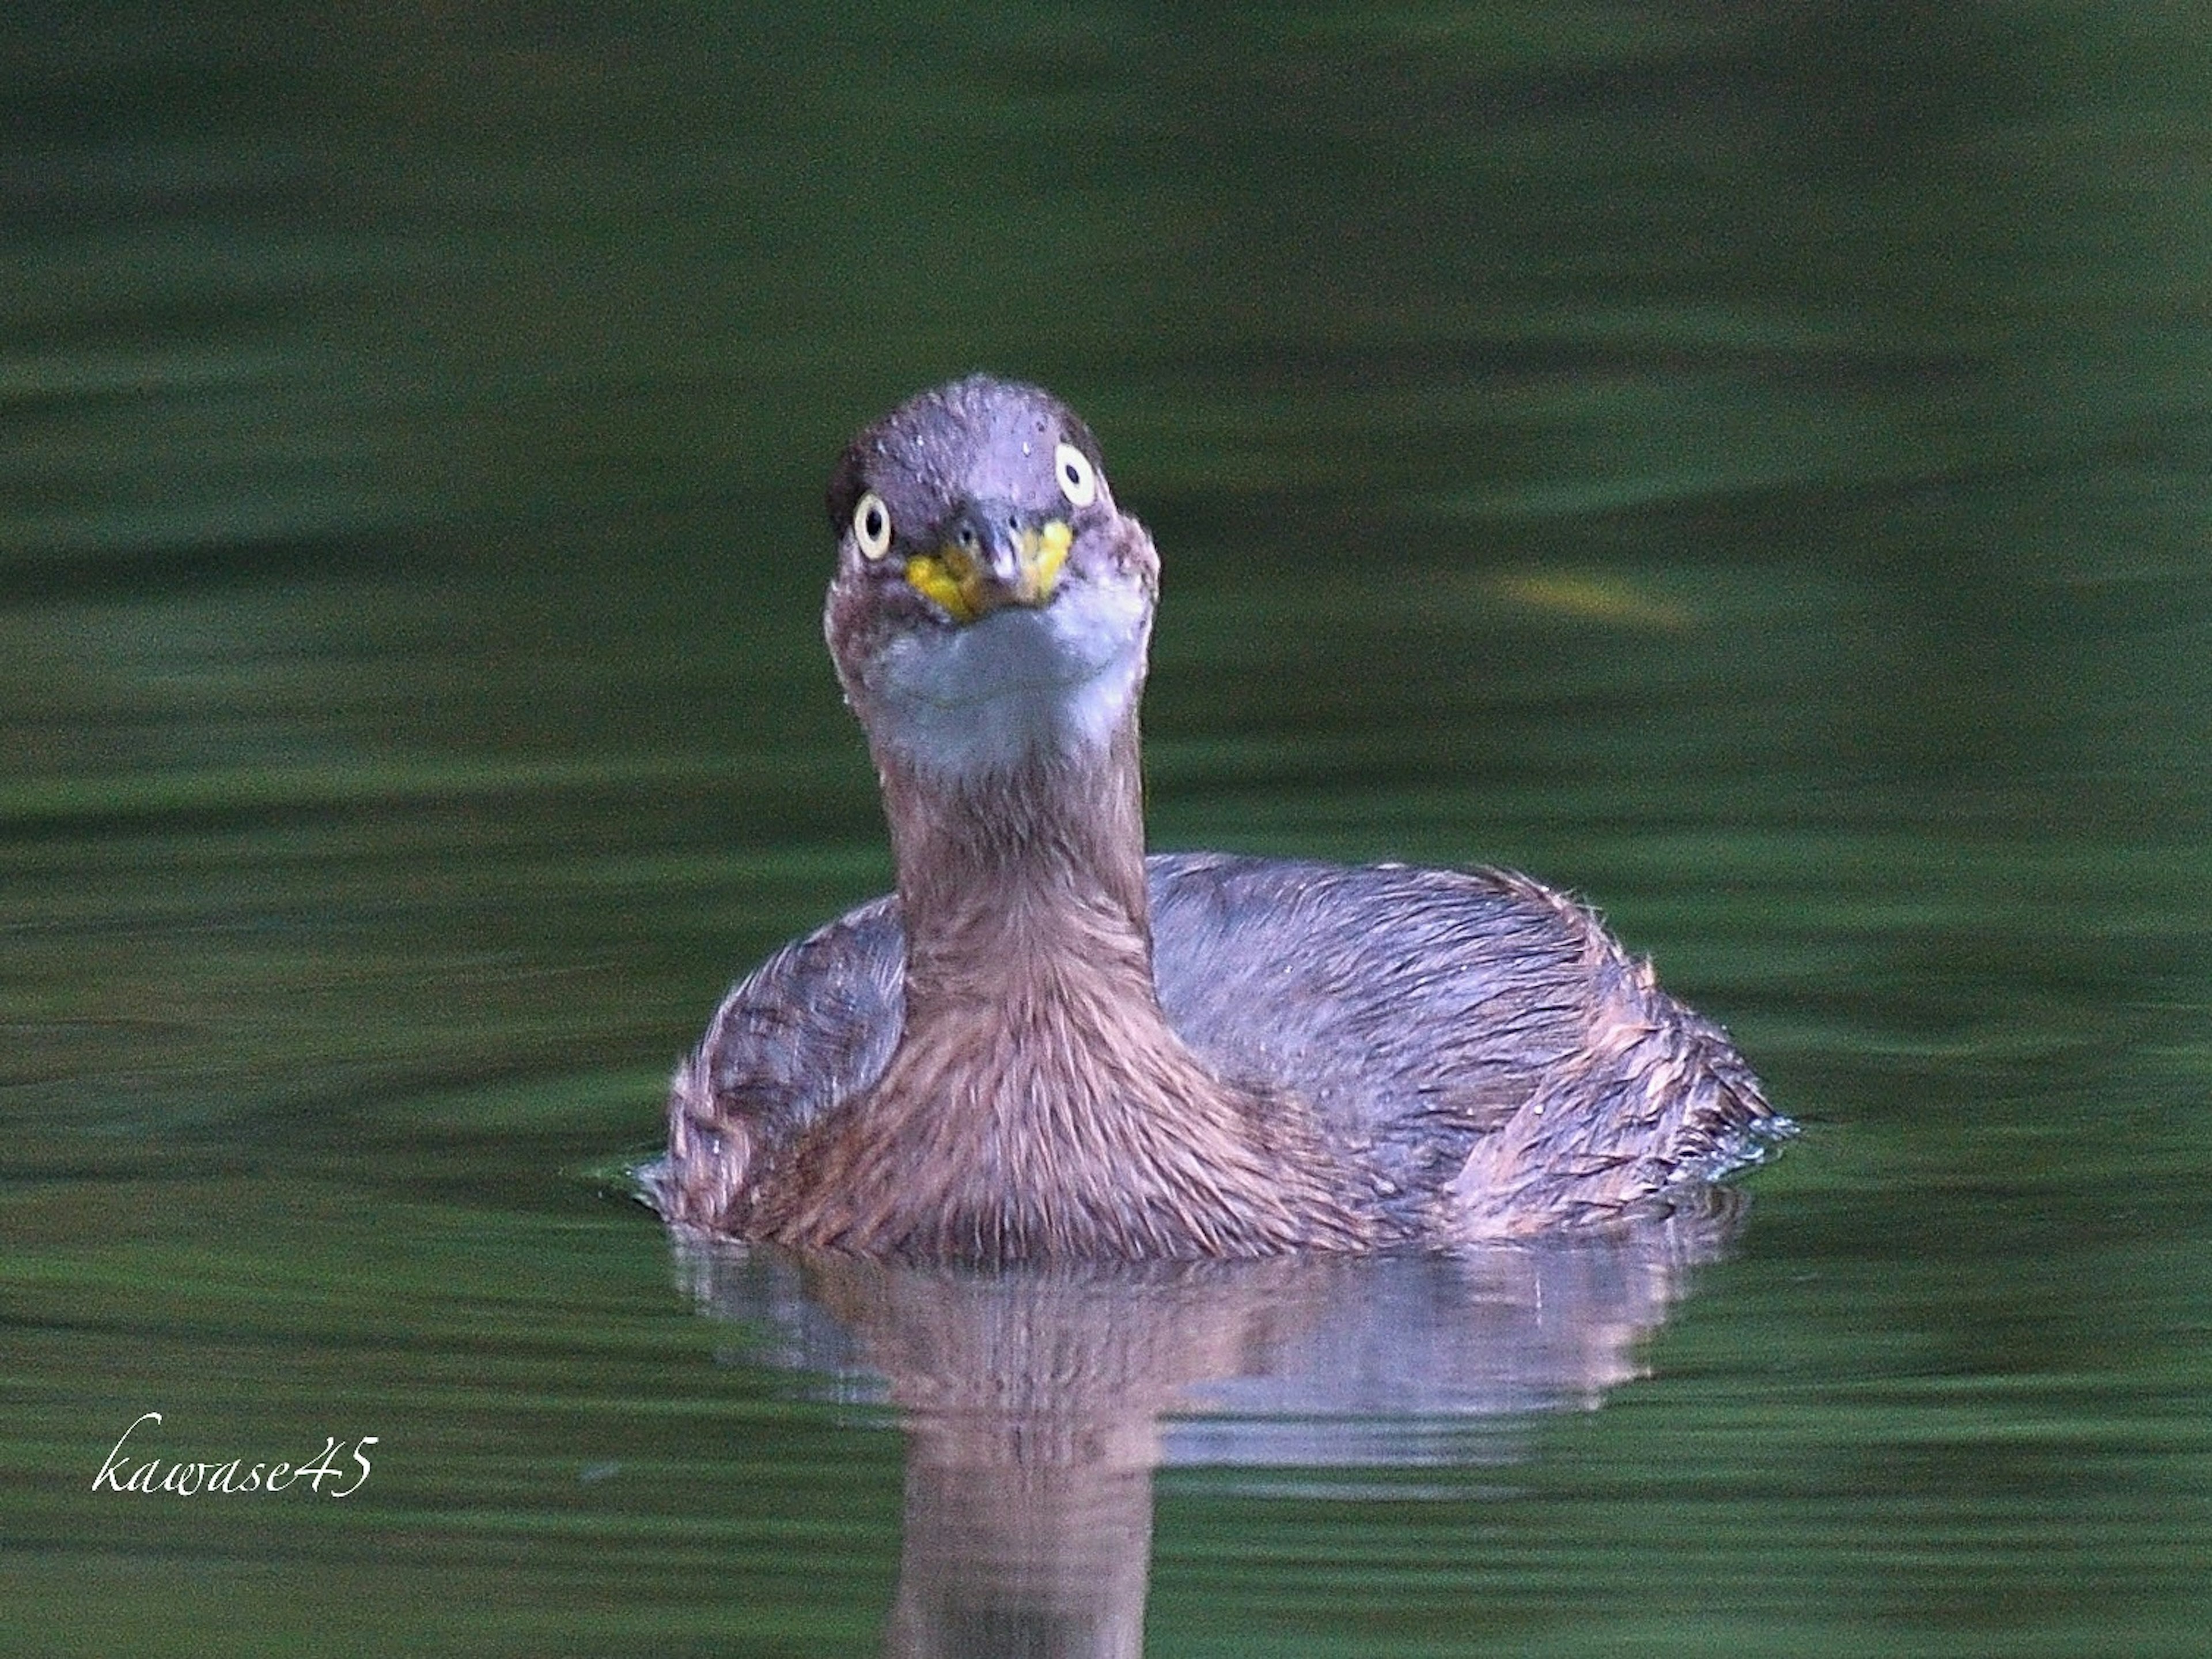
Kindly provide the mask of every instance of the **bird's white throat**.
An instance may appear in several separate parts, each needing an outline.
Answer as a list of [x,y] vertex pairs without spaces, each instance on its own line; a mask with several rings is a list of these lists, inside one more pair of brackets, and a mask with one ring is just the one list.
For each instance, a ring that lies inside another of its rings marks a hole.
[[956,781],[987,777],[1047,754],[1082,754],[1102,749],[1127,718],[1143,677],[1151,610],[1142,586],[1134,580],[1071,583],[1044,609],[1009,606],[962,628],[919,629],[892,640],[866,671],[863,715],[874,738],[912,767]]

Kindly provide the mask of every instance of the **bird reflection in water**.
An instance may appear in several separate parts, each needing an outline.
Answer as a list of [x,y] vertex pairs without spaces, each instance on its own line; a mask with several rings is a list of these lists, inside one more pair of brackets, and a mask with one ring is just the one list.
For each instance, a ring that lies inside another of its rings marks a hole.
[[786,1333],[790,1364],[845,1378],[874,1376],[908,1433],[904,1559],[886,1647],[895,1656],[1133,1655],[1141,1650],[1155,1468],[1178,1462],[1322,1469],[1498,1457],[1501,1418],[1596,1400],[1634,1371],[1636,1345],[1728,1232],[1735,1201],[1710,1183],[1762,1156],[1789,1132],[1723,1031],[1676,1001],[1579,904],[1521,875],[1145,852],[1137,717],[1160,566],[1148,532],[1116,505],[1090,428],[1042,390],[976,376],[917,397],[854,439],[834,471],[827,504],[838,551],[824,613],[832,659],[878,764],[898,888],[781,950],[730,992],[671,1088],[666,1156],[639,1173],[703,1305]]
[[1140,1655],[1150,1563],[1153,1471],[1159,1467],[1237,1468],[1250,1485],[1347,1481],[1353,1492],[1386,1470],[1510,1462],[1528,1413],[1592,1407],[1638,1372],[1638,1350],[1685,1289],[1689,1270],[1724,1249],[1742,1210],[1740,1194],[1718,1189],[1705,1205],[1600,1237],[1504,1243],[1422,1255],[1042,1264],[995,1269],[809,1255],[677,1233],[678,1270],[703,1312],[770,1335],[746,1341],[740,1358],[808,1373],[836,1397],[884,1399],[898,1408],[906,1437],[902,1559],[884,1651],[896,1656],[1099,1658]]

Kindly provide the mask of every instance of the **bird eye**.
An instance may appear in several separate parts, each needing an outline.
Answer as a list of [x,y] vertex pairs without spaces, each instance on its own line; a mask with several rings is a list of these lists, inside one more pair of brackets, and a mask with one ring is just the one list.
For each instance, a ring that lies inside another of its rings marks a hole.
[[1097,473],[1090,459],[1073,445],[1064,441],[1057,446],[1054,457],[1055,472],[1061,490],[1070,503],[1078,507],[1088,507],[1096,499],[1097,489]]
[[878,495],[872,491],[864,495],[857,504],[852,522],[854,536],[864,558],[872,562],[882,559],[889,550],[892,540],[891,520],[887,506]]

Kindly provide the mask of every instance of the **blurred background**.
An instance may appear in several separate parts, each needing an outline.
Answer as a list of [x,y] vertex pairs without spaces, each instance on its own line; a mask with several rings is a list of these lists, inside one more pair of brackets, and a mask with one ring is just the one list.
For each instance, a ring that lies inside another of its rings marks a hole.
[[[923,385],[978,368],[1044,382],[1084,412],[1168,567],[1146,719],[1154,844],[1522,866],[1589,897],[1678,991],[1726,1023],[1807,1138],[1754,1180],[1751,1228],[1603,1411],[1543,1425],[1528,1463],[1443,1498],[1301,1506],[1163,1487],[1149,1619],[1157,1652],[2201,1652],[2212,1542],[2212,30],[2181,0],[1653,0],[1648,3],[747,9],[702,3],[19,4],[0,32],[0,1637],[27,1651],[851,1651],[872,1641],[898,1559],[899,1437],[793,1398],[689,1304],[622,1169],[657,1144],[662,1080],[737,972],[889,880],[871,774],[821,649],[822,483],[848,434]],[[167,1412],[165,1455],[272,1457],[378,1433],[384,1461],[354,1499],[179,1500],[88,1492],[112,1440],[143,1410]]]

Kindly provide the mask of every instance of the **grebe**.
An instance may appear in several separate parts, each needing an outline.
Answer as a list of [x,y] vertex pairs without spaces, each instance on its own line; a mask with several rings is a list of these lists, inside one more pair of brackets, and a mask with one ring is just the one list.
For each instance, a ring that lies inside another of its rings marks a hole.
[[838,555],[824,613],[829,650],[879,772],[897,890],[781,949],[731,992],[672,1086],[667,1156],[644,1173],[651,1196],[672,1224],[808,1249],[948,1261],[1229,1256],[1421,1248],[1587,1227],[1661,1211],[1788,1131],[1723,1032],[1666,995],[1588,911],[1524,875],[1144,852],[1138,713],[1160,565],[1148,532],[1116,507],[1092,433],[1041,388],[975,376],[919,395],[849,445],[827,491]]

